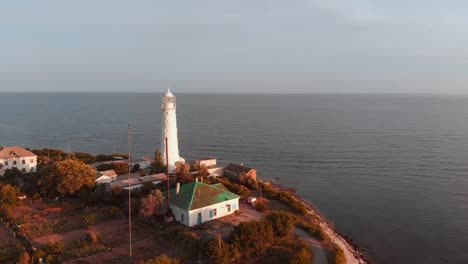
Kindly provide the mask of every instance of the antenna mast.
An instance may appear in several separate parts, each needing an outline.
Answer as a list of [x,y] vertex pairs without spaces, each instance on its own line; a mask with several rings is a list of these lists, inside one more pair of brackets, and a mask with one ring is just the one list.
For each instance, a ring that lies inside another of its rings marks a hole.
[[132,254],[132,230],[131,226],[132,222],[131,215],[131,194],[130,181],[131,177],[130,177],[131,157],[131,134],[130,121],[128,124],[128,162],[129,160],[128,169],[128,207],[129,227],[129,255],[131,258]]

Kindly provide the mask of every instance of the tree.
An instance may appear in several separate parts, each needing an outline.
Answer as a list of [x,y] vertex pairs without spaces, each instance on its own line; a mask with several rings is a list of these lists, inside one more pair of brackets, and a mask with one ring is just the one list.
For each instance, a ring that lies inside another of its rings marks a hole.
[[17,203],[17,191],[12,185],[8,184],[3,186],[2,186],[0,190],[0,207],[9,206],[13,205]]
[[155,174],[162,173],[166,171],[166,167],[162,159],[161,153],[158,149],[156,152],[155,150],[155,158],[153,162],[151,163],[150,172],[151,174]]
[[53,194],[72,195],[84,187],[93,188],[96,177],[96,173],[94,168],[83,163],[83,162],[76,160],[66,160],[57,162],[43,170],[43,177],[40,181],[41,191],[46,194]]
[[160,190],[157,189],[152,191],[150,195],[142,200],[142,204],[139,211],[142,216],[148,217],[160,215],[163,215],[165,210],[164,202],[164,198]]
[[197,168],[198,173],[197,174],[198,177],[203,177],[203,178],[208,176],[209,174],[208,170],[206,166],[207,165],[201,164],[203,165],[198,165]]
[[179,161],[175,163],[175,171],[176,181],[182,183],[186,183],[191,182],[194,180],[194,176],[191,174],[190,169],[190,165]]
[[237,255],[233,252],[234,248],[223,240],[220,236],[217,236],[208,243],[208,249],[207,253],[208,255],[215,264],[221,264],[232,263],[231,259]]
[[283,237],[291,233],[292,230],[294,226],[295,221],[295,217],[289,213],[284,211],[274,211],[266,217],[266,221],[270,223],[274,230],[276,235],[280,237]]
[[127,163],[123,162],[114,162],[110,164],[112,164],[113,168],[117,174],[123,174],[128,173],[129,169],[129,165]]
[[19,182],[19,178],[22,176],[22,172],[16,168],[13,168],[5,170],[5,172],[3,176],[4,180],[4,182],[10,184],[15,185],[17,186]]

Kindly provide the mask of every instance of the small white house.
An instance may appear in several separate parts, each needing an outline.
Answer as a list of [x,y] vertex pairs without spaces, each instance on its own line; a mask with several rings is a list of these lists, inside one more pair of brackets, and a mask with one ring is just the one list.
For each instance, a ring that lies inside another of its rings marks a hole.
[[117,180],[117,178],[118,174],[113,170],[108,170],[104,171],[100,171],[96,173],[96,178],[95,183],[109,183]]
[[18,146],[2,147],[0,145],[0,176],[3,176],[6,170],[9,169],[16,168],[23,173],[34,172],[37,170],[37,155],[28,150]]
[[239,209],[239,200],[240,196],[229,191],[221,183],[212,185],[196,181],[187,184],[179,185],[174,189],[170,189],[170,204],[176,221],[178,221],[187,226],[195,226],[233,213]]
[[214,158],[203,158],[201,159],[195,161],[195,162],[197,166],[201,166],[203,165],[207,167],[212,167],[217,165],[217,160]]

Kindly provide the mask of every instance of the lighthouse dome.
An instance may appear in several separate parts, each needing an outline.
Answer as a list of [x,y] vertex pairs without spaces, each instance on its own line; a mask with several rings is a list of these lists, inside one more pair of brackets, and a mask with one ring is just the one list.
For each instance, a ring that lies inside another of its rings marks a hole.
[[171,93],[170,89],[168,89],[165,95],[165,97],[173,97],[175,96]]

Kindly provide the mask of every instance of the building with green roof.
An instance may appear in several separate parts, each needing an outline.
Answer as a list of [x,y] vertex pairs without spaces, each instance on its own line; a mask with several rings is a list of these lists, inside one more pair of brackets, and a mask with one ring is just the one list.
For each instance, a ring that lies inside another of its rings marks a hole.
[[239,209],[239,200],[240,196],[231,192],[223,185],[219,183],[211,185],[202,182],[194,181],[194,182],[183,184],[175,188],[170,190],[170,204],[176,220],[188,226],[194,226],[231,214]]

